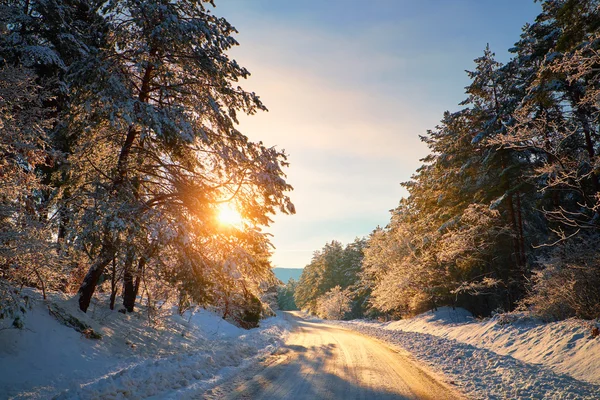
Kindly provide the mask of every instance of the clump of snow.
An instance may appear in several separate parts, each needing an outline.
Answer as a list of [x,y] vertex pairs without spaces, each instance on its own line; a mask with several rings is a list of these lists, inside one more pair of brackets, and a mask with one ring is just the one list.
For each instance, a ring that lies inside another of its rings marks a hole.
[[443,307],[434,312],[430,311],[414,318],[384,323],[368,321],[357,321],[343,322],[344,326],[363,332],[402,347],[423,361],[452,379],[468,394],[478,398],[490,398],[598,399],[600,391],[600,366],[597,361],[600,357],[600,338],[590,337],[590,322],[572,319],[553,323],[544,323],[524,313],[500,314],[485,320],[476,320],[466,310]]
[[60,399],[101,398],[143,398],[155,396],[159,398],[193,398],[195,393],[209,388],[246,365],[271,354],[280,346],[289,330],[289,323],[279,316],[262,321],[260,328],[247,331],[232,325],[213,312],[200,309],[180,316],[173,310],[165,313],[160,328],[150,322],[143,307],[137,312],[128,315],[109,310],[106,304],[94,304],[86,314],[79,311],[76,301],[57,294],[50,294],[48,301],[54,303],[102,335],[101,340],[92,340],[71,328],[60,324],[48,311],[47,305],[33,290],[29,296],[36,299],[33,309],[27,313],[24,330],[9,329],[0,331],[0,398],[29,399],[54,398]]

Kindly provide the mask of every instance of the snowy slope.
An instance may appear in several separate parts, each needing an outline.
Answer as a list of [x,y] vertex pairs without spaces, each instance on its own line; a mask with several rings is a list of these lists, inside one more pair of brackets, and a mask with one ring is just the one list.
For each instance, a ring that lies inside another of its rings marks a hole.
[[62,399],[101,398],[191,398],[196,391],[205,390],[249,363],[270,354],[281,344],[287,333],[288,323],[278,317],[263,321],[260,328],[247,331],[234,326],[210,311],[200,310],[180,316],[170,310],[161,318],[163,327],[150,326],[145,310],[126,315],[108,309],[104,304],[91,307],[87,315],[77,310],[76,303],[53,293],[49,300],[87,324],[102,335],[102,340],[92,340],[71,328],[61,324],[49,314],[47,306],[36,293],[31,293],[37,300],[32,310],[27,313],[25,329],[20,331],[12,329],[0,331],[0,398],[30,399],[55,398]]
[[574,319],[550,323],[544,323],[538,320],[527,318],[523,313],[499,314],[493,318],[478,322],[471,319],[467,311],[461,309],[453,310],[447,307],[439,309],[436,313],[431,312],[423,314],[413,319],[388,323],[386,329],[400,330],[427,333],[440,337],[452,339],[478,347],[487,349],[502,355],[509,355],[521,361],[543,365],[558,373],[569,375],[577,379],[600,385],[600,363],[596,360],[600,359],[600,339],[591,338],[591,322]]
[[505,314],[481,321],[474,320],[467,311],[460,309],[442,308],[435,312],[428,312],[411,319],[384,323],[368,321],[353,321],[341,323],[346,326],[404,348],[417,358],[449,377],[467,393],[476,398],[495,399],[514,398],[567,399],[600,399],[600,338],[591,338],[589,321],[572,320],[550,323],[543,323],[527,317],[523,314]]

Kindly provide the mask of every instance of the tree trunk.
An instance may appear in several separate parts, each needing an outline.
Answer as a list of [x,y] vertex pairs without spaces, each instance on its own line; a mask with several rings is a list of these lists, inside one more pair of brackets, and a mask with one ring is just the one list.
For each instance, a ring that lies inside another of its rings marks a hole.
[[229,302],[228,297],[226,297],[224,298],[225,302],[225,309],[222,318],[225,319],[229,314]]
[[526,265],[526,254],[525,247],[524,232],[522,216],[521,197],[520,191],[517,191],[516,196],[517,219],[519,230],[520,242],[522,261],[522,265]]
[[41,276],[39,272],[36,267],[35,272],[35,273],[40,283],[42,291],[43,296],[43,300],[46,300],[47,298],[46,294],[45,283]]
[[[508,210],[510,222],[512,229],[514,237],[513,238],[513,246],[515,255],[515,259],[517,266],[519,270],[522,265],[522,259],[521,248],[519,238],[519,232],[513,199],[513,195],[509,193],[511,188],[510,182],[508,178],[505,173],[505,176],[503,177],[505,193],[508,193],[507,200]],[[503,170],[506,170],[507,166],[506,156],[504,151],[500,149],[501,153],[501,165]]]
[[134,312],[135,299],[136,295],[135,291],[134,278],[132,269],[134,258],[134,253],[133,249],[129,249],[125,262],[124,271],[123,282],[124,280],[123,289],[123,305],[127,312]]
[[[577,113],[581,123],[582,123],[585,139],[586,145],[586,149],[590,162],[591,168],[594,168],[595,160],[595,156],[594,144],[592,138],[592,132],[588,120],[583,111],[578,110]],[[598,177],[593,170],[590,174],[593,190],[594,188],[594,194],[600,193],[600,185]]]
[[[595,144],[592,137],[596,134],[590,124],[590,118],[593,118],[594,113],[587,107],[581,104],[581,100],[584,95],[582,89],[574,85],[568,87],[571,92],[571,101],[576,117],[579,121],[583,130],[585,142],[585,149],[588,154],[590,165],[592,169],[594,168],[595,158],[596,160],[595,148]],[[590,174],[594,194],[600,193],[600,183],[597,175],[594,170],[592,170]]]
[[117,275],[116,258],[114,257],[113,256],[112,265],[111,290],[110,302],[109,309],[114,310],[115,301],[116,297],[117,289]]
[[105,238],[99,255],[88,271],[78,291],[79,297],[79,306],[82,311],[87,312],[89,305],[99,279],[105,268],[113,259],[116,253],[116,246],[110,241],[108,232],[105,232]]
[[63,249],[64,248],[68,248],[68,246],[64,246],[64,241],[66,240],[67,230],[67,226],[69,223],[69,218],[68,211],[64,207],[60,207],[58,213],[59,211],[59,216],[58,220],[59,224],[57,236],[57,253],[60,255]]
[[141,279],[143,275],[145,266],[147,261],[146,262],[146,257],[141,257],[138,262],[138,268],[137,273],[135,278],[134,291],[134,303],[139,293],[139,290]]

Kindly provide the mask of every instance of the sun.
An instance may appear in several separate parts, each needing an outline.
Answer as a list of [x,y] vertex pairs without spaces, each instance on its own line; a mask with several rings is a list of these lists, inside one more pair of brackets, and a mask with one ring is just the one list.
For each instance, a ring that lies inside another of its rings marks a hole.
[[242,218],[239,212],[229,204],[225,203],[219,205],[218,216],[218,220],[222,225],[233,226],[240,226],[242,223]]

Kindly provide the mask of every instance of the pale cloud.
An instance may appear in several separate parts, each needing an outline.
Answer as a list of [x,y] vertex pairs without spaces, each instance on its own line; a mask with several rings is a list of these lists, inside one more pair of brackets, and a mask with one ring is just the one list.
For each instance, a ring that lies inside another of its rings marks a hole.
[[423,133],[423,122],[415,122],[429,119],[422,112],[403,102],[402,98],[394,99],[372,93],[350,89],[350,87],[332,87],[332,82],[324,82],[302,71],[281,71],[266,67],[256,69],[261,71],[248,84],[260,93],[270,111],[241,119],[242,130],[251,136],[255,135],[267,143],[272,143],[287,149],[328,150],[361,156],[402,158],[405,154],[414,156],[416,150],[422,154],[424,148],[417,137],[417,133]]

